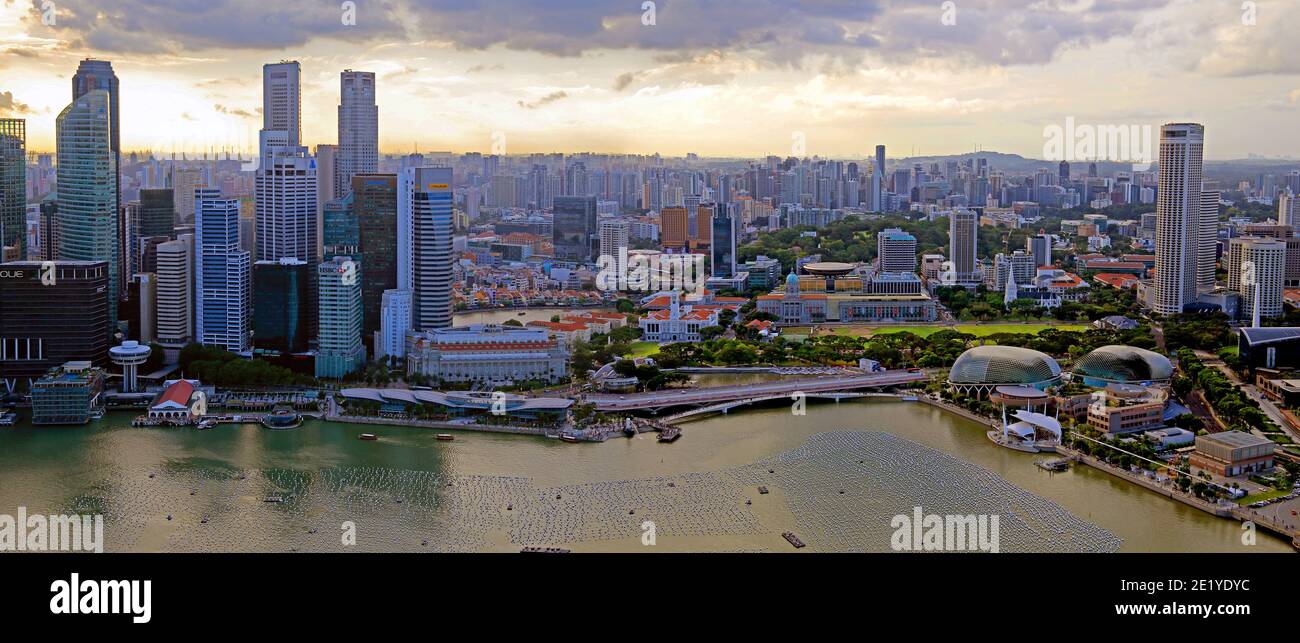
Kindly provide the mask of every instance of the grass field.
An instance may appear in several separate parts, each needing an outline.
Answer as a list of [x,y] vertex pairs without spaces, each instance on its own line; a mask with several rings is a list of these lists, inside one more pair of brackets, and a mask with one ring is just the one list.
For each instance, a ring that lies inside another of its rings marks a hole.
[[[875,327],[851,325],[834,327],[835,334],[865,337],[877,334],[897,333],[906,331],[924,337],[943,330],[951,329],[981,337],[1001,333],[1019,333],[1036,334],[1048,328],[1071,331],[1083,331],[1090,327],[1086,324],[1060,324],[1038,323],[1016,324],[959,324],[954,326],[940,325]],[[792,327],[785,332],[789,334],[807,335],[811,330],[806,327]]]
[[659,344],[655,342],[645,341],[631,343],[631,350],[630,357],[642,357],[652,355],[659,351]]

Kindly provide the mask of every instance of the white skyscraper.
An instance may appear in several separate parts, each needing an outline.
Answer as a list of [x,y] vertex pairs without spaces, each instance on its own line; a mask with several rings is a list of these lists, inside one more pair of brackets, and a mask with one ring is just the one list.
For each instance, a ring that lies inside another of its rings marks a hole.
[[251,256],[239,246],[239,199],[221,198],[219,188],[199,188],[195,194],[196,219],[195,224],[196,246],[195,291],[197,330],[198,341],[205,345],[222,347],[229,351],[242,353],[251,350]]
[[351,188],[351,177],[357,174],[370,174],[378,171],[378,109],[376,103],[375,74],[371,72],[345,70],[340,77],[340,103],[338,107],[338,156],[334,174],[334,198],[342,198]]
[[1258,327],[1260,318],[1279,317],[1283,311],[1283,291],[1286,256],[1286,243],[1280,240],[1256,237],[1239,237],[1230,240],[1228,258],[1229,286],[1239,294],[1241,303],[1239,317],[1252,319],[1252,326]]
[[[314,265],[319,263],[319,223],[316,161],[304,147],[278,147],[268,144],[255,178],[255,200],[257,259],[275,261],[288,256]],[[262,131],[264,139],[279,133]]]
[[156,334],[158,342],[166,347],[180,349],[193,339],[194,234],[183,234],[175,240],[162,243],[157,247]]
[[1279,199],[1278,222],[1283,225],[1300,226],[1300,196],[1294,194],[1289,188],[1279,195]]
[[1160,314],[1180,314],[1185,305],[1195,301],[1203,278],[1199,264],[1207,258],[1201,242],[1207,228],[1203,219],[1206,215],[1205,198],[1202,187],[1202,166],[1204,139],[1204,127],[1190,122],[1162,125],[1160,144],[1156,235],[1155,240],[1156,262],[1155,290],[1152,302],[1153,311]]
[[287,137],[285,145],[295,147],[301,145],[301,104],[300,67],[298,61],[283,61],[279,63],[263,65],[263,112],[264,122],[263,129],[285,132]]
[[884,229],[878,233],[878,246],[879,268],[880,272],[915,272],[917,243],[915,236],[898,228]]
[[629,227],[627,221],[616,219],[606,219],[599,222],[599,253],[604,256],[617,257],[619,253],[619,248],[629,248]]
[[453,239],[452,202],[452,169],[444,167],[414,167],[403,170],[398,182],[398,289],[411,291],[412,329],[419,331],[451,327],[452,246]]
[[383,292],[380,312],[381,316],[379,336],[376,342],[376,357],[391,356],[404,359],[406,332],[410,329],[411,319],[411,292],[404,290],[390,289]]
[[1200,206],[1200,229],[1197,240],[1197,292],[1202,293],[1214,290],[1216,273],[1216,256],[1218,221],[1218,211],[1220,195],[1218,191],[1202,190],[1201,195]]

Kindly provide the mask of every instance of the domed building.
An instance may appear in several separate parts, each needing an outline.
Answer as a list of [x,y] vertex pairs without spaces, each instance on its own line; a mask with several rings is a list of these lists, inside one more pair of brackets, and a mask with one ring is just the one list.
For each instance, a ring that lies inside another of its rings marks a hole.
[[1096,349],[1080,358],[1075,364],[1071,373],[1071,378],[1088,386],[1101,387],[1114,383],[1128,384],[1151,383],[1167,383],[1173,375],[1173,367],[1169,359],[1164,356],[1149,350],[1125,345],[1108,345]]
[[1021,385],[1042,389],[1059,382],[1061,375],[1060,365],[1051,357],[1041,352],[1021,347],[989,345],[971,348],[960,355],[951,367],[948,382],[953,389],[961,393],[983,395],[1000,385]]

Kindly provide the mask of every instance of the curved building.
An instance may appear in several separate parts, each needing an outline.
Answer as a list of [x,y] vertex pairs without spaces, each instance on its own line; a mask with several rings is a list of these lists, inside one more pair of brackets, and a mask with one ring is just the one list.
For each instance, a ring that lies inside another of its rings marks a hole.
[[1074,366],[1071,377],[1089,386],[1100,387],[1113,383],[1167,382],[1172,377],[1173,367],[1169,359],[1164,356],[1149,350],[1130,346],[1118,345],[1109,345],[1095,349],[1079,359]]
[[1053,358],[1041,352],[1021,347],[991,345],[972,348],[960,355],[951,367],[948,382],[956,390],[963,393],[974,393],[982,395],[1001,385],[1022,385],[1041,389],[1060,381],[1061,369]]

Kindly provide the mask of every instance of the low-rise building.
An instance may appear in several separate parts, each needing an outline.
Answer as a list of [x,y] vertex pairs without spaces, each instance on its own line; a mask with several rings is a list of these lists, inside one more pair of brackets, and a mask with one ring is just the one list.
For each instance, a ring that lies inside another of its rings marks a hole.
[[1192,444],[1195,440],[1196,436],[1193,432],[1183,429],[1175,427],[1170,427],[1146,431],[1143,435],[1146,440],[1160,450]]
[[164,390],[157,395],[151,403],[148,412],[148,418],[153,421],[177,424],[190,424],[199,420],[201,415],[205,410],[202,404],[196,404],[203,394],[197,389],[198,381],[182,379],[166,383]]
[[1217,475],[1229,477],[1270,470],[1274,465],[1275,443],[1268,439],[1239,431],[1230,431],[1221,433],[1198,436],[1195,441],[1195,451],[1189,459],[1190,465]]
[[32,412],[32,423],[36,425],[66,425],[85,424],[94,418],[102,416],[105,406],[104,388],[105,370],[93,366],[91,362],[79,361],[66,363],[49,371],[46,375],[33,383],[31,390]]
[[468,326],[408,333],[407,374],[423,374],[444,382],[472,382],[492,385],[534,381],[557,383],[567,378],[569,353],[562,342],[550,336],[544,328],[515,328],[491,325]]

